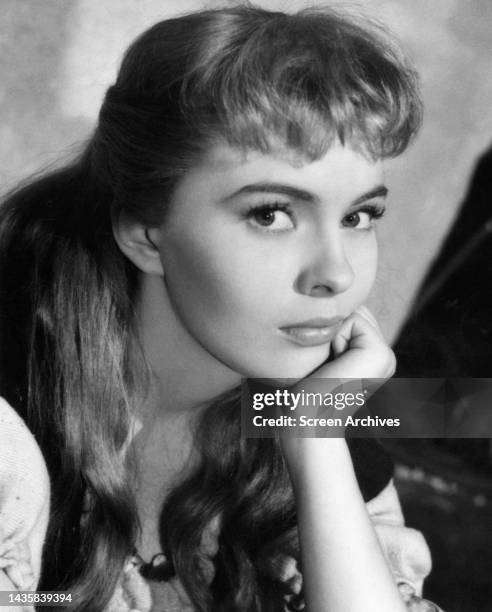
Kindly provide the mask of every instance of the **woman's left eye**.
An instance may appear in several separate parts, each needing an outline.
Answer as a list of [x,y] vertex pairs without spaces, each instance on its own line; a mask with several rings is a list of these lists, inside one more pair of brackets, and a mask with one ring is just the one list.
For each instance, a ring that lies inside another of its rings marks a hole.
[[273,204],[266,204],[250,208],[246,215],[247,218],[254,227],[258,227],[269,232],[281,232],[290,230],[295,227],[289,207],[283,204],[275,203]]
[[352,212],[348,214],[343,218],[342,223],[344,227],[360,229],[363,230],[372,228],[374,224],[374,220],[381,218],[384,213],[384,208],[371,207]]

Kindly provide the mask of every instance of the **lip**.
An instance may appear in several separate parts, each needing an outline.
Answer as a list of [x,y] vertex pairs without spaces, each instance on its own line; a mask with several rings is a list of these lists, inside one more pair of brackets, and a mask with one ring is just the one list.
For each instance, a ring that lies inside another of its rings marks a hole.
[[279,328],[282,335],[291,341],[302,346],[317,346],[329,343],[333,338],[338,330],[340,324],[345,318],[338,316],[330,318],[315,318],[291,325]]

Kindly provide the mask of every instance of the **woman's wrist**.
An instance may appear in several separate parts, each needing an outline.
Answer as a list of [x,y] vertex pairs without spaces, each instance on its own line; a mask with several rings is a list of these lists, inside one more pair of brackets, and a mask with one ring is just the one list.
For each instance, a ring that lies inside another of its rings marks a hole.
[[281,447],[293,487],[294,493],[311,483],[315,486],[319,483],[326,487],[332,478],[338,479],[341,470],[344,466],[352,469],[352,464],[347,444],[344,438],[281,438]]

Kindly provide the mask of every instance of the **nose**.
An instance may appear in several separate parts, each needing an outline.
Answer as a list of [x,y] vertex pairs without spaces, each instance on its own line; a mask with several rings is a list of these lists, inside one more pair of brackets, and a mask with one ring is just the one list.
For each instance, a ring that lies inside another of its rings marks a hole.
[[317,297],[322,297],[339,294],[345,291],[352,285],[354,278],[354,272],[347,257],[341,235],[332,235],[318,241],[310,247],[307,261],[299,273],[297,280],[297,289],[301,294]]

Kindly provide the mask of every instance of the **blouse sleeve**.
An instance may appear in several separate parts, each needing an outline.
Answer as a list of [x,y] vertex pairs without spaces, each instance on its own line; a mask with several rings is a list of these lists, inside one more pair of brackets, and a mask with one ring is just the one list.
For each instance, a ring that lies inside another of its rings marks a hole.
[[380,493],[366,504],[367,509],[388,565],[407,607],[410,612],[443,612],[438,606],[427,600],[422,598],[422,593],[424,580],[430,572],[432,566],[430,552],[424,537],[421,532],[405,526],[404,520],[398,496],[392,479]]
[[0,398],[0,572],[4,572],[15,588],[21,590],[35,590],[40,577],[41,557],[49,516],[50,485],[46,465],[40,450],[34,438],[21,418],[6,401]]

